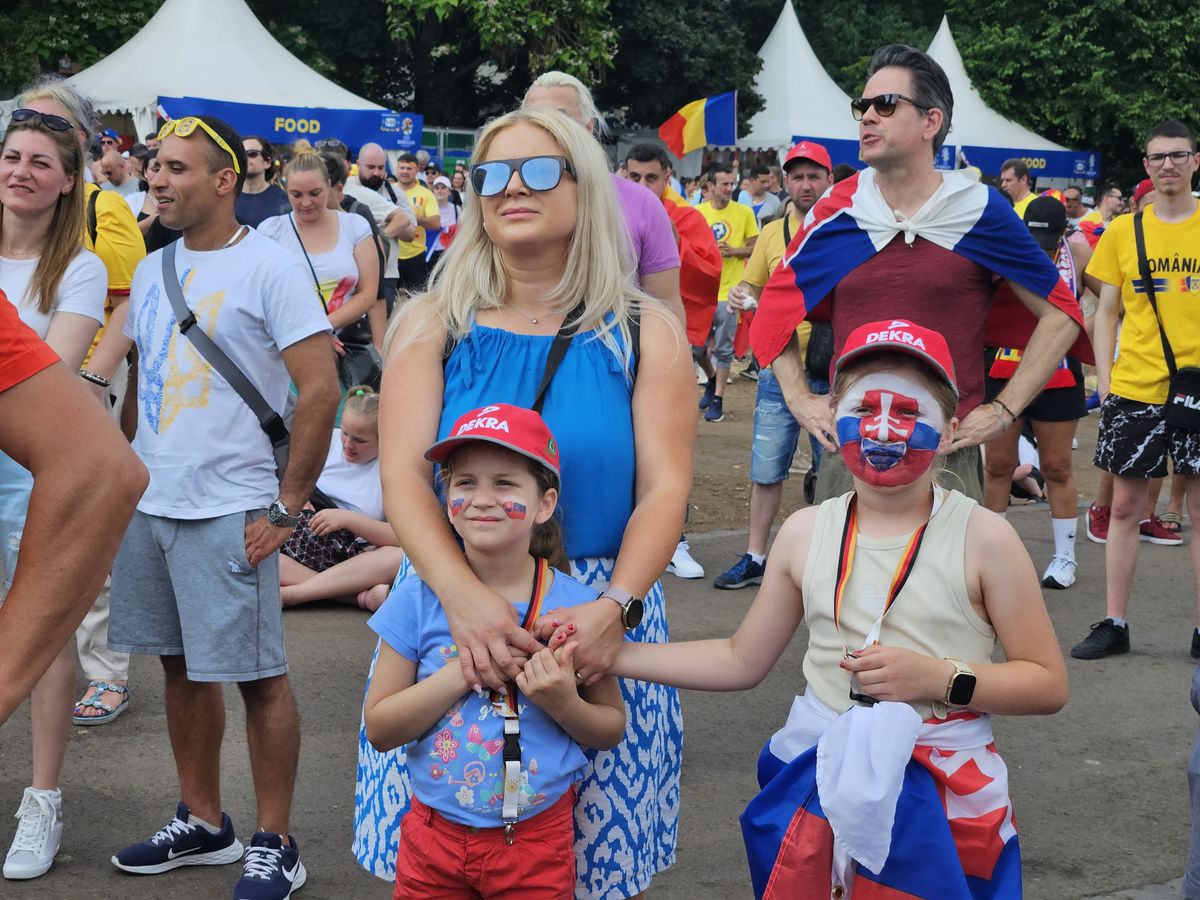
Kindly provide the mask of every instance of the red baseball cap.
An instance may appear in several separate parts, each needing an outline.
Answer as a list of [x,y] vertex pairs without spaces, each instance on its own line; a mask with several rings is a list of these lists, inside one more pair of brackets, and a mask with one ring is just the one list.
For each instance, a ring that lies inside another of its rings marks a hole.
[[911,355],[933,368],[951,387],[958,394],[952,356],[945,339],[941,333],[915,324],[907,320],[893,319],[867,323],[853,330],[847,338],[835,366],[835,375],[852,360],[881,351],[897,351]]
[[785,158],[782,168],[786,172],[792,162],[803,159],[816,163],[831,173],[833,167],[829,153],[823,145],[810,141],[802,141],[790,149]]
[[1155,189],[1153,182],[1148,177],[1139,182],[1133,194],[1133,203],[1137,204],[1147,194]]
[[457,420],[447,437],[431,446],[425,453],[425,459],[441,463],[461,445],[471,442],[485,442],[499,445],[536,461],[550,469],[556,476],[560,476],[558,448],[553,436],[542,417],[535,411],[508,404],[492,404],[466,413]]

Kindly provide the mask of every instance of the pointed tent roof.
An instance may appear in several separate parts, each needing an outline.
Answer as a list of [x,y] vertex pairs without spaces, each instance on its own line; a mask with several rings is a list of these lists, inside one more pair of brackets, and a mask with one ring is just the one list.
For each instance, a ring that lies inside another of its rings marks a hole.
[[943,16],[940,26],[927,51],[943,68],[950,82],[954,99],[954,109],[951,127],[947,140],[947,144],[1011,148],[1030,150],[1063,150],[1067,149],[1015,123],[988,107],[968,76],[960,53],[953,39],[947,17]]
[[382,109],[315,72],[281,45],[259,21],[243,0],[166,0],[149,22],[120,48],[70,79],[70,84],[90,99],[99,112],[130,112],[138,122],[139,134],[153,126],[158,96],[188,96],[255,104],[353,109]]
[[838,87],[817,58],[801,27],[791,1],[785,0],[778,19],[759,52],[763,65],[755,80],[755,90],[765,99],[764,107],[750,121],[748,134],[737,143],[744,148],[785,147],[791,145],[793,135],[801,134],[818,139],[840,139],[858,142],[858,127],[849,114],[850,98]]

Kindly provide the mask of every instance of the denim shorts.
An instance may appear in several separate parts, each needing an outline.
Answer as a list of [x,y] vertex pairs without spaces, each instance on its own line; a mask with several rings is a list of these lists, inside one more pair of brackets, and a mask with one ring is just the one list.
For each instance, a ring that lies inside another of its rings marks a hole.
[[[787,480],[797,447],[798,439],[804,430],[790,412],[776,378],[769,367],[760,370],[756,397],[750,479],[755,484],[767,485],[780,483]],[[809,435],[814,468],[819,468],[822,448],[819,442]],[[812,381],[809,389],[818,394],[828,394],[828,382]]]
[[185,657],[188,680],[206,682],[245,682],[277,676],[287,672],[280,602],[278,552],[272,554],[253,569],[245,557],[245,524],[265,516],[265,510],[253,510],[205,519],[183,520],[135,512],[113,566],[108,643],[112,650],[129,653]]

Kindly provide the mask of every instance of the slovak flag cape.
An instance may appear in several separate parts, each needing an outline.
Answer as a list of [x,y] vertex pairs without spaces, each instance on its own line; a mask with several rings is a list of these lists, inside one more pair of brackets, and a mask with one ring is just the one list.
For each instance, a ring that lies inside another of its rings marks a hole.
[[[889,244],[899,233],[909,244],[918,236],[964,257],[1044,298],[1081,325],[1080,336],[1068,354],[1089,363],[1095,360],[1083,329],[1083,317],[1078,303],[1056,268],[1000,193],[962,172],[943,173],[943,185],[912,218],[898,219],[877,187],[874,170],[869,168],[834,185],[808,213],[803,230],[794,237],[781,264],[764,288],[751,329],[751,341],[760,364],[769,365],[782,351],[803,319],[828,320],[829,308],[818,309],[842,279]],[[984,341],[989,345],[1024,348],[1037,320],[1021,304],[992,308]]]
[[666,187],[662,200],[677,234],[681,264],[680,269],[680,292],[684,307],[688,340],[693,347],[703,345],[707,340],[717,306],[723,261],[711,228],[702,215],[675,191]]

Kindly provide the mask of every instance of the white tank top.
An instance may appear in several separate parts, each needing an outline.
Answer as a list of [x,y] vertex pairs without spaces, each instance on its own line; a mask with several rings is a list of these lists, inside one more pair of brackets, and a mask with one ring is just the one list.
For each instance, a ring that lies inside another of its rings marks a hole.
[[[858,535],[851,573],[843,595],[839,637],[833,613],[840,548],[851,492],[820,504],[802,582],[806,621],[811,635],[802,668],[807,683],[821,701],[841,713],[850,708],[850,673],[840,667],[844,646],[853,651],[861,648],[870,629],[882,611],[891,581],[912,534],[881,538]],[[879,641],[882,645],[905,648],[937,658],[951,657],[969,662],[990,662],[995,648],[995,632],[972,608],[965,580],[965,544],[967,521],[977,503],[959,492],[950,490],[931,519],[908,579],[882,622]],[[912,704],[924,720],[932,715],[931,703]]]

